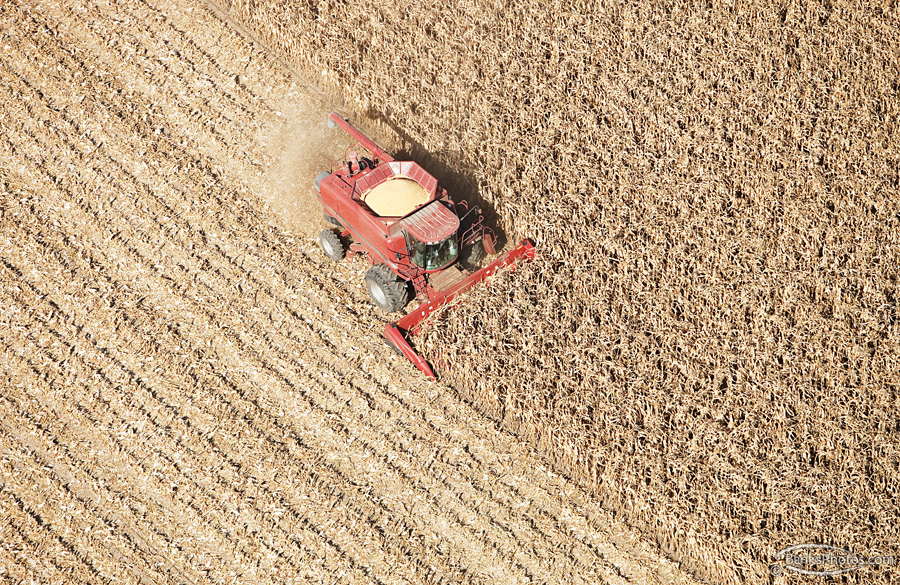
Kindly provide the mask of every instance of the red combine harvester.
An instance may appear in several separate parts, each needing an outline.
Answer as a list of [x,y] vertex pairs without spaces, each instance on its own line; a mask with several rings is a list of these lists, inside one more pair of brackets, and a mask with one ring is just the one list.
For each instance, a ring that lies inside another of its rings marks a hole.
[[468,271],[485,257],[495,253],[493,232],[485,226],[481,210],[462,201],[453,203],[445,190],[439,187],[436,179],[415,162],[397,160],[335,113],[329,116],[329,127],[342,127],[356,142],[342,159],[335,161],[331,172],[324,171],[315,178],[317,197],[323,207],[325,220],[338,228],[321,231],[320,244],[325,254],[336,262],[355,253],[364,253],[372,265],[365,275],[366,286],[373,303],[388,313],[402,310],[412,296],[429,299],[398,321],[387,325],[384,334],[388,343],[411,361],[431,379],[437,378],[428,362],[413,349],[408,340],[435,310],[505,266],[513,268],[519,258],[534,259],[534,247],[530,241],[522,240],[514,249],[473,272]]

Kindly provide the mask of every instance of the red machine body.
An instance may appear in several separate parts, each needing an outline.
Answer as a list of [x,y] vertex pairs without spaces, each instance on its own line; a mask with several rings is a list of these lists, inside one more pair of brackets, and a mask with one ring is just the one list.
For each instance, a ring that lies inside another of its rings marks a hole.
[[494,254],[494,233],[485,226],[480,209],[452,200],[434,177],[414,161],[398,161],[337,114],[331,113],[328,125],[340,127],[356,140],[343,159],[334,162],[331,172],[323,172],[316,179],[317,197],[321,204],[327,221],[340,228],[340,236],[329,230],[322,231],[320,239],[324,252],[334,260],[340,260],[348,252],[365,254],[373,266],[366,275],[367,288],[374,303],[389,313],[401,309],[409,299],[409,287],[414,288],[415,296],[428,298],[427,302],[385,329],[386,340],[428,376],[435,379],[433,368],[409,345],[408,337],[415,334],[421,322],[441,306],[503,267],[512,267],[519,258],[534,258],[534,247],[527,240],[520,243],[515,249],[472,273],[460,261],[461,252],[469,265],[477,263],[484,254]]

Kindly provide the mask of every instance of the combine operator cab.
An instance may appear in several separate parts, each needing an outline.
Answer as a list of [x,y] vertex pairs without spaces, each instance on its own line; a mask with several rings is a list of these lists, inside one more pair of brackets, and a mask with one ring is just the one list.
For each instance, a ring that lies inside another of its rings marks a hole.
[[455,232],[446,237],[443,241],[428,241],[420,236],[415,236],[405,231],[406,239],[407,253],[412,262],[426,272],[431,272],[445,268],[458,259],[458,237]]
[[429,302],[385,329],[386,338],[393,347],[408,357],[427,375],[434,377],[431,368],[411,347],[406,339],[433,310],[504,266],[513,266],[517,258],[524,256],[533,257],[533,246],[524,240],[517,248],[475,272],[471,272],[486,254],[495,254],[493,232],[485,226],[481,210],[464,202],[453,202],[434,177],[413,161],[398,161],[338,115],[331,113],[328,126],[342,128],[356,141],[341,160],[335,161],[331,171],[324,171],[316,177],[314,184],[327,221],[338,229],[325,229],[319,236],[324,254],[336,261],[357,253],[365,254],[372,266],[365,276],[366,286],[373,303],[387,312],[400,311],[413,296],[427,298]]

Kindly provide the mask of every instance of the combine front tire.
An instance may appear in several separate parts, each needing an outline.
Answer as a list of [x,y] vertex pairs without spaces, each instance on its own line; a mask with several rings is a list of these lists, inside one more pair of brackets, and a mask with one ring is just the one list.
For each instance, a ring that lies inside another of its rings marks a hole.
[[341,261],[345,256],[345,249],[343,244],[337,234],[331,230],[327,229],[321,232],[319,238],[320,244],[325,255],[329,258],[335,261]]
[[343,228],[342,224],[335,218],[331,216],[326,213],[323,213],[323,217],[327,223],[329,223],[337,227]]
[[478,241],[465,248],[461,252],[460,257],[461,262],[468,268],[476,268],[484,258],[487,255],[482,241]]
[[325,178],[326,178],[332,174],[327,171],[323,171],[318,174],[314,180],[314,187],[318,193],[320,190],[320,182]]
[[386,312],[390,313],[398,311],[408,303],[408,291],[406,283],[398,279],[394,273],[385,265],[376,265],[368,270],[365,277],[366,287],[373,303]]

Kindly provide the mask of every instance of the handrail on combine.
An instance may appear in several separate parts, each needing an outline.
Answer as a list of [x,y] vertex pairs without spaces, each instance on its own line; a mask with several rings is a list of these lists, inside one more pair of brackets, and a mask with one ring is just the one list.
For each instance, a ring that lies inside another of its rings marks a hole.
[[517,259],[524,258],[531,260],[535,258],[535,248],[529,240],[524,239],[515,248],[478,271],[473,273],[459,283],[429,302],[421,305],[394,323],[390,323],[385,326],[384,336],[389,344],[406,357],[421,371],[431,379],[436,380],[436,375],[428,362],[410,346],[408,337],[416,335],[421,324],[437,310],[454,299],[458,295],[496,273],[499,269],[506,268],[515,269]]

